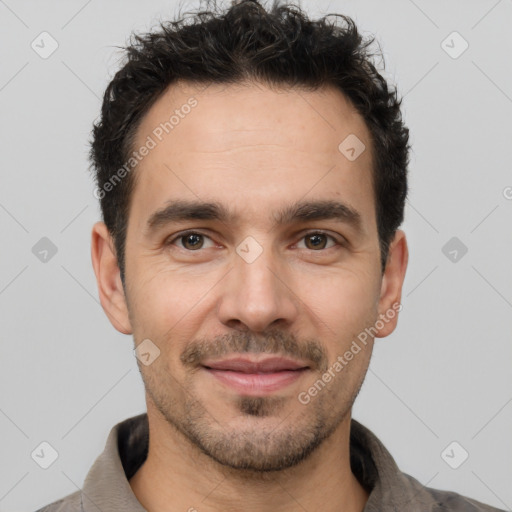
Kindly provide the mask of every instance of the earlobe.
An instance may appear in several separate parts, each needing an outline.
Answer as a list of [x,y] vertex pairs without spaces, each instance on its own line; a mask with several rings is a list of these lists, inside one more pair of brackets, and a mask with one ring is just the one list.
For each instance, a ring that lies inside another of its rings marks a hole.
[[408,247],[405,232],[402,230],[397,230],[389,249],[387,264],[382,280],[381,291],[378,308],[380,322],[376,323],[378,331],[375,337],[385,337],[392,333],[396,327],[398,319],[398,314],[401,309],[400,300],[401,302],[402,288],[405,277],[408,261]]
[[112,238],[106,226],[103,222],[98,222],[93,225],[91,244],[91,255],[93,267],[96,277],[99,295],[101,304],[112,325],[120,332],[124,334],[132,334],[132,330],[129,317],[124,290],[122,284],[116,255]]

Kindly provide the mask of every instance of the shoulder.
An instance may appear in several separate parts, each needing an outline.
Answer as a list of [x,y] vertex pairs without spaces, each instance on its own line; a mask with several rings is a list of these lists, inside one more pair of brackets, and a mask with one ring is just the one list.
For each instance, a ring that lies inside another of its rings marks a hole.
[[[442,490],[423,486],[422,493],[427,494],[433,505],[430,510],[437,512],[505,512],[505,509],[500,509],[452,491]],[[417,483],[420,483],[418,481],[409,475],[402,473],[405,477]]]
[[34,512],[82,512],[83,508],[82,501],[82,491],[77,491],[58,500],[44,506],[36,511]]
[[439,511],[470,512],[504,512],[504,509],[499,509],[484,503],[459,494],[451,491],[444,491],[436,489],[428,489],[432,494],[433,498],[438,502]]

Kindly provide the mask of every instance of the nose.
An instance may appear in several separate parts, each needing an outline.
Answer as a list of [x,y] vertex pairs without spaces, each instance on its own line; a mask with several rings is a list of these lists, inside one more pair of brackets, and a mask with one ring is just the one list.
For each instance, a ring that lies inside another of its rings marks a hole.
[[221,322],[231,328],[248,329],[253,332],[262,332],[283,323],[283,327],[291,325],[298,316],[300,301],[293,291],[292,278],[285,265],[281,264],[271,249],[261,246],[262,250],[260,254],[253,258],[260,250],[252,245],[246,253],[241,251],[234,254],[233,269],[227,274],[217,311]]

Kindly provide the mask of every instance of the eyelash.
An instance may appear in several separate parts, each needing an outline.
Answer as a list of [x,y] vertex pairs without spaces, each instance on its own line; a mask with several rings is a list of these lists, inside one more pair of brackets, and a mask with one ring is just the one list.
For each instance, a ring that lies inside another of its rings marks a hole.
[[[189,235],[194,234],[200,235],[207,238],[211,238],[209,236],[199,231],[193,230],[188,230],[190,231],[185,231],[178,234],[169,239],[165,243],[165,245],[173,245],[175,241],[185,237]],[[336,246],[345,247],[345,243],[331,235],[323,231],[319,230],[316,230],[305,233],[300,240],[313,235],[323,235],[329,238],[335,242]],[[334,249],[337,247],[333,246],[328,248],[322,249],[316,251],[312,249],[307,249],[313,252],[324,252],[330,249]],[[186,249],[182,247],[179,248],[189,253],[200,252],[200,249],[195,251]]]

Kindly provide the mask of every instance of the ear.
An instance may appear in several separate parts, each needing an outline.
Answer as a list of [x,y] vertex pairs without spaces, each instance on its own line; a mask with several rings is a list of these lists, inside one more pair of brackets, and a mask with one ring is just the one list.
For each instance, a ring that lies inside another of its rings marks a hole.
[[125,295],[121,279],[113,240],[106,226],[103,222],[98,222],[94,224],[92,231],[91,252],[92,261],[96,277],[100,300],[102,307],[115,329],[124,334],[132,334],[132,332]]
[[376,337],[385,337],[392,333],[395,329],[398,321],[398,313],[402,308],[400,303],[403,284],[408,262],[408,248],[405,233],[401,230],[397,230],[394,238],[390,245],[386,267],[382,278],[380,299],[378,305],[380,323],[384,324],[382,328],[377,328]]

